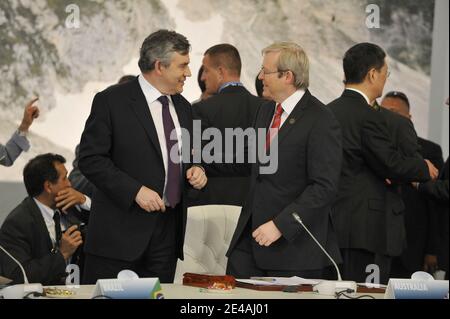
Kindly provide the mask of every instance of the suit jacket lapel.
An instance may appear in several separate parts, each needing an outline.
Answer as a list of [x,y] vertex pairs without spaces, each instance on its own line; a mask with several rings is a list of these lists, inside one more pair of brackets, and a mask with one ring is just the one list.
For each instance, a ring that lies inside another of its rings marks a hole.
[[275,113],[276,104],[275,102],[271,102],[270,105],[270,107],[264,109],[265,111],[261,118],[261,123],[263,123],[262,126],[258,126],[258,127],[262,127],[268,129],[269,129],[272,123],[273,117]]
[[178,118],[179,122],[181,128],[187,128],[189,127],[188,118],[186,118],[185,114],[186,114],[184,110],[182,108],[184,107],[180,101],[180,99],[178,95],[173,95],[175,96],[171,96]]
[[147,102],[143,93],[139,85],[138,80],[135,80],[135,84],[132,91],[131,98],[132,102],[131,103],[132,108],[136,114],[138,119],[141,123],[145,130],[149,138],[153,144],[162,162],[163,159],[161,149],[158,138],[157,132]]
[[48,230],[41,212],[39,208],[32,198],[27,198],[27,206],[30,213],[35,221],[36,225],[36,229],[38,230],[38,237],[41,238],[46,238],[47,247],[50,252],[53,247],[53,245]]
[[[258,144],[260,140],[266,141],[266,137],[269,127],[270,129],[271,124],[275,111],[276,104],[273,101],[268,104],[263,105],[260,109],[260,115],[258,115],[257,120],[255,124],[255,127],[257,135],[256,141],[257,145],[255,145],[257,153],[261,152]],[[260,158],[258,154],[257,156],[257,165],[251,167],[257,177],[259,174],[259,168],[261,165]],[[260,128],[264,128],[264,136],[260,136]]]
[[284,139],[300,120],[303,115],[305,110],[308,106],[310,97],[311,95],[310,93],[307,89],[306,91],[302,98],[298,103],[293,110],[290,115],[283,124],[279,131],[278,138],[278,144],[280,145],[281,143]]

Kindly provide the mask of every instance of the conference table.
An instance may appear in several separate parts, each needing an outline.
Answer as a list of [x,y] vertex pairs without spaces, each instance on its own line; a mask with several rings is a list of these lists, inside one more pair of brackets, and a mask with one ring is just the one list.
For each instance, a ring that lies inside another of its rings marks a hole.
[[[295,293],[276,291],[262,291],[240,288],[236,288],[228,293],[223,293],[211,292],[201,288],[186,286],[179,284],[161,284],[162,290],[165,299],[205,300],[220,299],[238,300],[253,299],[267,300],[272,299],[335,299],[334,296],[321,295],[314,292],[293,292]],[[72,299],[92,299],[95,286],[85,286],[80,286],[76,288],[56,287],[63,290],[67,289],[75,294],[66,298]],[[374,297],[370,299],[383,299],[385,294],[379,293],[369,293],[359,294],[360,293],[351,296],[356,297],[366,295]]]

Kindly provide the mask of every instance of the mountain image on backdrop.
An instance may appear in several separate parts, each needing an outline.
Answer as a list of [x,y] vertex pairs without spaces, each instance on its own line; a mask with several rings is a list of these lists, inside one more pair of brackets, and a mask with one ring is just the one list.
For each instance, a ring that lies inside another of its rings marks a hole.
[[[94,94],[114,83],[124,74],[124,67],[131,64],[131,70],[138,75],[137,60],[140,46],[145,37],[159,28],[173,29],[187,36],[192,45],[191,60],[192,78],[187,81],[184,95],[192,102],[200,95],[196,82],[196,76],[204,51],[212,45],[225,42],[235,45],[240,51],[243,62],[242,81],[254,93],[254,80],[261,66],[261,50],[275,41],[295,41],[304,47],[311,60],[311,92],[326,104],[340,95],[343,88],[342,58],[346,50],[358,42],[375,42],[388,51],[391,74],[386,90],[394,89],[404,91],[412,100],[416,129],[425,137],[428,130],[428,109],[434,6],[434,1],[404,0],[245,0],[116,0],[112,1],[90,0],[1,0],[0,6],[0,74],[3,88],[0,92],[0,142],[4,144],[16,128],[26,102],[34,96],[39,96],[43,115],[30,135],[32,149],[18,159],[13,168],[0,168],[0,180],[20,181],[23,167],[29,159],[41,153],[52,152],[61,154],[70,162],[74,156],[73,152],[82,131]],[[371,12],[366,12],[367,6],[375,4],[380,10],[380,28],[368,28],[366,21]],[[78,28],[67,28],[67,18],[73,13],[71,5],[79,9],[80,24]],[[61,108],[61,120],[55,121],[49,114]],[[54,129],[60,125],[62,132]],[[90,86],[86,89],[88,83],[97,83]]]

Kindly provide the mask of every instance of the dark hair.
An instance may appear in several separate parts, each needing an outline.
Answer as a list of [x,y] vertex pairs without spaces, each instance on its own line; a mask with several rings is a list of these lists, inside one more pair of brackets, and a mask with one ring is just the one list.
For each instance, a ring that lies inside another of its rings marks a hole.
[[206,86],[205,82],[201,80],[204,67],[203,68],[203,64],[199,69],[197,79],[199,87],[200,87],[202,93],[204,93],[206,90]]
[[59,177],[57,171],[55,167],[55,162],[63,164],[67,162],[64,157],[60,155],[54,154],[46,154],[40,155],[29,161],[25,167],[23,173],[24,182],[27,192],[30,197],[35,197],[41,194],[44,190],[44,186],[45,180],[55,184]]
[[363,82],[369,71],[373,68],[377,70],[382,69],[385,64],[386,53],[384,52],[382,48],[374,44],[368,43],[361,43],[354,46],[347,51],[343,60],[343,64],[345,76],[345,84],[359,84]]
[[257,94],[259,97],[263,97],[264,86],[262,80],[259,79],[259,75],[258,74],[255,80],[255,86]]
[[171,62],[172,55],[176,52],[182,55],[187,55],[191,49],[190,44],[186,37],[173,31],[165,30],[160,30],[153,33],[147,37],[144,41],[140,51],[140,58],[138,63],[140,70],[144,73],[154,70],[156,61],[160,61],[164,66],[168,67]]
[[229,44],[220,44],[212,47],[208,49],[205,53],[205,55],[209,55],[211,59],[213,64],[217,67],[222,66],[228,69],[233,72],[240,77],[241,73],[242,65],[240,55],[238,50],[233,46]]
[[389,98],[397,98],[401,100],[407,105],[408,109],[410,109],[410,103],[408,97],[402,92],[397,91],[394,91],[387,93],[384,98],[384,99]]
[[121,84],[132,81],[133,80],[137,77],[133,75],[126,75],[124,76],[123,76],[119,79],[118,84]]

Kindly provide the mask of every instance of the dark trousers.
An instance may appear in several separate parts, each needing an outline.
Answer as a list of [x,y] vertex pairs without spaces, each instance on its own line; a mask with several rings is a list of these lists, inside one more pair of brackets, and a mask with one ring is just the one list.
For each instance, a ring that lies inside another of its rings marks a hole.
[[[164,213],[160,213],[160,219],[143,254],[133,261],[127,261],[104,257],[90,254],[86,254],[85,261],[85,268],[83,280],[83,284],[95,284],[98,279],[115,279],[120,271],[127,269],[136,272],[140,278],[159,278],[161,283],[173,283],[175,274],[177,261],[176,248],[176,232],[175,213],[173,209],[169,209]],[[124,241],[128,240],[124,237]]]
[[230,255],[228,259],[227,269],[226,273],[240,279],[248,279],[253,276],[258,277],[289,277],[296,276],[308,279],[321,279],[323,275],[323,270],[274,270],[262,269],[257,266],[252,250],[251,235],[248,230],[246,230],[239,241],[236,247]]
[[378,266],[379,272],[379,282],[375,282],[373,283],[387,284],[390,276],[391,264],[392,257],[373,253],[362,249],[341,249],[341,253],[343,260],[343,264],[340,269],[343,280],[351,280],[360,283],[365,283],[369,277],[373,272],[372,268],[367,269],[367,266],[372,265]]

